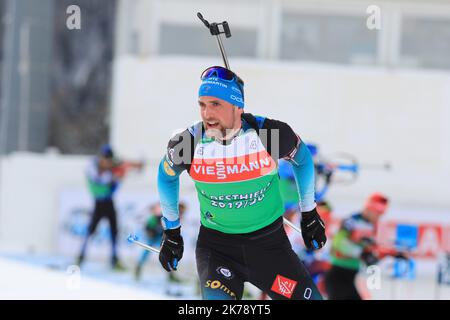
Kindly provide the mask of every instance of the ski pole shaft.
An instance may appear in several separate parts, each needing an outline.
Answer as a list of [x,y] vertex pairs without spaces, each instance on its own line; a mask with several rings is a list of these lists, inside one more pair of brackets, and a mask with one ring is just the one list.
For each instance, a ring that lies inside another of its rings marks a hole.
[[385,163],[379,164],[367,163],[363,163],[359,165],[362,168],[360,169],[369,170],[386,170],[388,171],[392,169],[392,167],[391,163],[387,162]]
[[151,251],[159,254],[160,252],[161,251],[157,249],[139,241],[138,241],[136,236],[131,235],[128,237],[128,241],[142,247],[143,248],[149,251]]
[[222,40],[220,34],[216,35],[216,36],[219,48],[220,51],[226,68],[229,70],[231,70],[230,69],[227,57],[224,46],[223,45]]
[[302,233],[300,228],[299,228],[296,226],[291,222],[285,218],[283,218],[283,222],[294,230],[301,234]]

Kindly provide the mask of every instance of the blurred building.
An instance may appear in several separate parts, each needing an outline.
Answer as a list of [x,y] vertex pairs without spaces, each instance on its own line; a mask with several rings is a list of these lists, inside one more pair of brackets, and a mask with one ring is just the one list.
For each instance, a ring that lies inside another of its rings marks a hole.
[[[0,13],[1,17],[0,32],[0,60],[2,65],[0,81],[0,133],[0,155],[16,151],[44,152],[48,147],[55,147],[63,153],[87,154],[95,152],[100,144],[108,140],[109,89],[111,76],[111,64],[113,53],[113,29],[115,18],[115,0],[45,0],[41,1],[27,0],[0,0]],[[78,6],[80,10],[81,29],[70,29],[66,24],[73,12],[67,9],[73,5]]]
[[[209,35],[196,17],[196,12],[201,11],[208,20],[219,22],[226,20],[230,23],[233,37],[226,41],[227,50],[232,57],[244,57],[255,59],[286,61],[305,61],[351,65],[364,65],[397,68],[405,67],[450,70],[450,2],[443,0],[387,0],[383,1],[327,0],[318,1],[310,0],[291,1],[287,0],[206,1],[202,0],[121,0],[118,7],[119,21],[117,27],[117,55],[132,54],[143,56],[165,56],[169,55],[190,56],[217,56],[217,51]],[[382,21],[377,27],[368,17],[378,13]]]
[[[100,145],[108,141],[110,123],[109,118],[109,103],[112,72],[113,47],[116,0],[57,0],[55,4],[55,9],[53,49],[53,62],[51,70],[51,97],[49,127],[49,145],[58,149],[62,154],[90,154],[95,153]],[[70,29],[66,27],[66,22],[69,16],[66,12],[69,7],[74,5],[78,6],[80,13],[80,29]]]
[[0,110],[0,154],[8,153],[15,150],[28,151],[43,151],[47,146],[49,103],[49,67],[51,59],[53,0],[34,1],[20,0],[3,0],[0,5],[1,21],[1,34],[2,44],[0,48],[2,65],[1,69]]

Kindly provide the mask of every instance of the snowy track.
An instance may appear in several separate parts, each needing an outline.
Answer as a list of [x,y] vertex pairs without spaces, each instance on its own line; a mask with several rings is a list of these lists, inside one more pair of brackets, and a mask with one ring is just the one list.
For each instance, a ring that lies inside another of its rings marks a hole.
[[90,277],[79,276],[61,271],[49,269],[41,266],[30,265],[25,263],[4,258],[0,258],[0,299],[56,299],[60,300],[71,299],[115,299],[152,300],[171,299],[168,296],[157,294],[144,290],[127,286],[94,279]]

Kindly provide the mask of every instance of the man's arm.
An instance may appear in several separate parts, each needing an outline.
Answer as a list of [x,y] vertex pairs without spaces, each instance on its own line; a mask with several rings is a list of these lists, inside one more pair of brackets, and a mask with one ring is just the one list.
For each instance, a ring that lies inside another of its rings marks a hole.
[[[302,214],[302,219],[301,223],[302,235],[305,245],[309,249],[318,249],[324,246],[326,242],[325,225],[316,210],[316,205],[314,197],[314,190],[315,186],[314,177],[314,165],[312,157],[307,147],[289,125],[280,121],[269,119],[265,119],[261,129],[278,130],[278,146],[273,145],[273,140],[269,145],[269,151],[272,157],[286,159],[291,163],[298,190],[300,197],[300,206]],[[275,150],[278,150],[278,154],[273,155]],[[272,138],[272,132],[269,136]]]
[[181,226],[179,216],[179,177],[183,171],[189,169],[192,159],[193,137],[189,131],[185,131],[177,135],[169,142],[166,155],[161,161],[158,170],[158,179],[157,183],[160,200],[161,209],[163,217],[161,221],[164,229],[159,257],[159,260],[164,269],[169,272],[176,270],[179,262],[183,258],[184,244],[181,234]]
[[162,222],[165,229],[174,229],[180,227],[179,212],[179,177],[182,172],[174,166],[171,167],[165,156],[161,161],[159,166],[158,173],[157,184],[162,212]]
[[182,171],[177,169],[175,165],[171,165],[170,160],[165,157],[160,162],[158,173],[158,188],[163,218],[161,220],[164,229],[159,257],[159,260],[164,269],[169,272],[177,269],[178,264],[183,255],[184,248],[183,239],[181,235],[181,228],[178,209],[179,195],[179,177]]
[[359,244],[351,240],[350,233],[352,232],[344,229],[340,229],[336,234],[333,239],[332,248],[347,257],[355,258],[359,258],[363,251],[363,247]]
[[314,187],[315,188],[314,174],[315,170],[313,160],[309,150],[305,144],[299,139],[299,144],[294,154],[291,153],[290,162],[292,167],[300,198],[300,202],[299,204],[302,214],[301,225],[302,231],[302,235],[305,245],[309,249],[320,249],[326,244],[325,224],[316,210],[315,195]]
[[[272,139],[272,131],[269,135],[268,144],[269,151],[274,159],[282,158],[288,160],[292,167],[300,197],[300,206],[302,212],[307,212],[313,210],[316,206],[314,196],[315,182],[314,177],[315,171],[313,159],[307,146],[302,142],[300,138],[289,125],[281,121],[265,118],[257,117],[262,124],[261,129],[278,130],[277,136],[279,142],[277,146],[274,145]],[[274,154],[276,150],[278,154]]]
[[[288,160],[292,167],[297,187],[300,197],[300,206],[302,212],[307,212],[313,210],[316,206],[314,199],[315,184],[314,177],[315,171],[313,159],[306,145],[302,142],[300,138],[288,124],[284,122],[267,118],[256,116],[256,120],[260,125],[260,129],[265,129],[269,131],[267,142],[267,148],[272,157],[276,160],[281,158]],[[273,142],[273,137],[279,138]],[[276,135],[272,130],[277,130]],[[275,142],[279,143],[274,146]]]
[[337,252],[345,258],[355,258],[363,260],[368,265],[372,265],[377,263],[379,259],[375,249],[376,245],[373,239],[366,237],[361,237],[356,229],[354,220],[350,218],[345,220],[344,220],[340,229],[335,236],[333,240],[332,249]]
[[305,144],[301,141],[297,151],[294,156],[290,161],[299,193],[300,197],[300,207],[302,212],[307,212],[312,210],[316,207],[315,198],[315,181],[314,172],[315,174],[314,163],[312,157],[309,150]]
[[181,133],[174,136],[169,142],[166,154],[159,164],[158,173],[157,184],[162,212],[162,221],[164,229],[175,229],[180,227],[179,210],[179,178],[182,172],[190,167],[190,163],[192,160],[191,153],[193,137],[189,131],[186,130]]

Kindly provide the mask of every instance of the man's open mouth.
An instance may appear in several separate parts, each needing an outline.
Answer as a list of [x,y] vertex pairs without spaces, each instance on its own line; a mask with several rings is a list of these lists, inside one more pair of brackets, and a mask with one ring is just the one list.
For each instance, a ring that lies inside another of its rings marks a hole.
[[219,127],[219,123],[217,122],[208,122],[210,121],[206,122],[207,126],[207,129],[217,129]]

